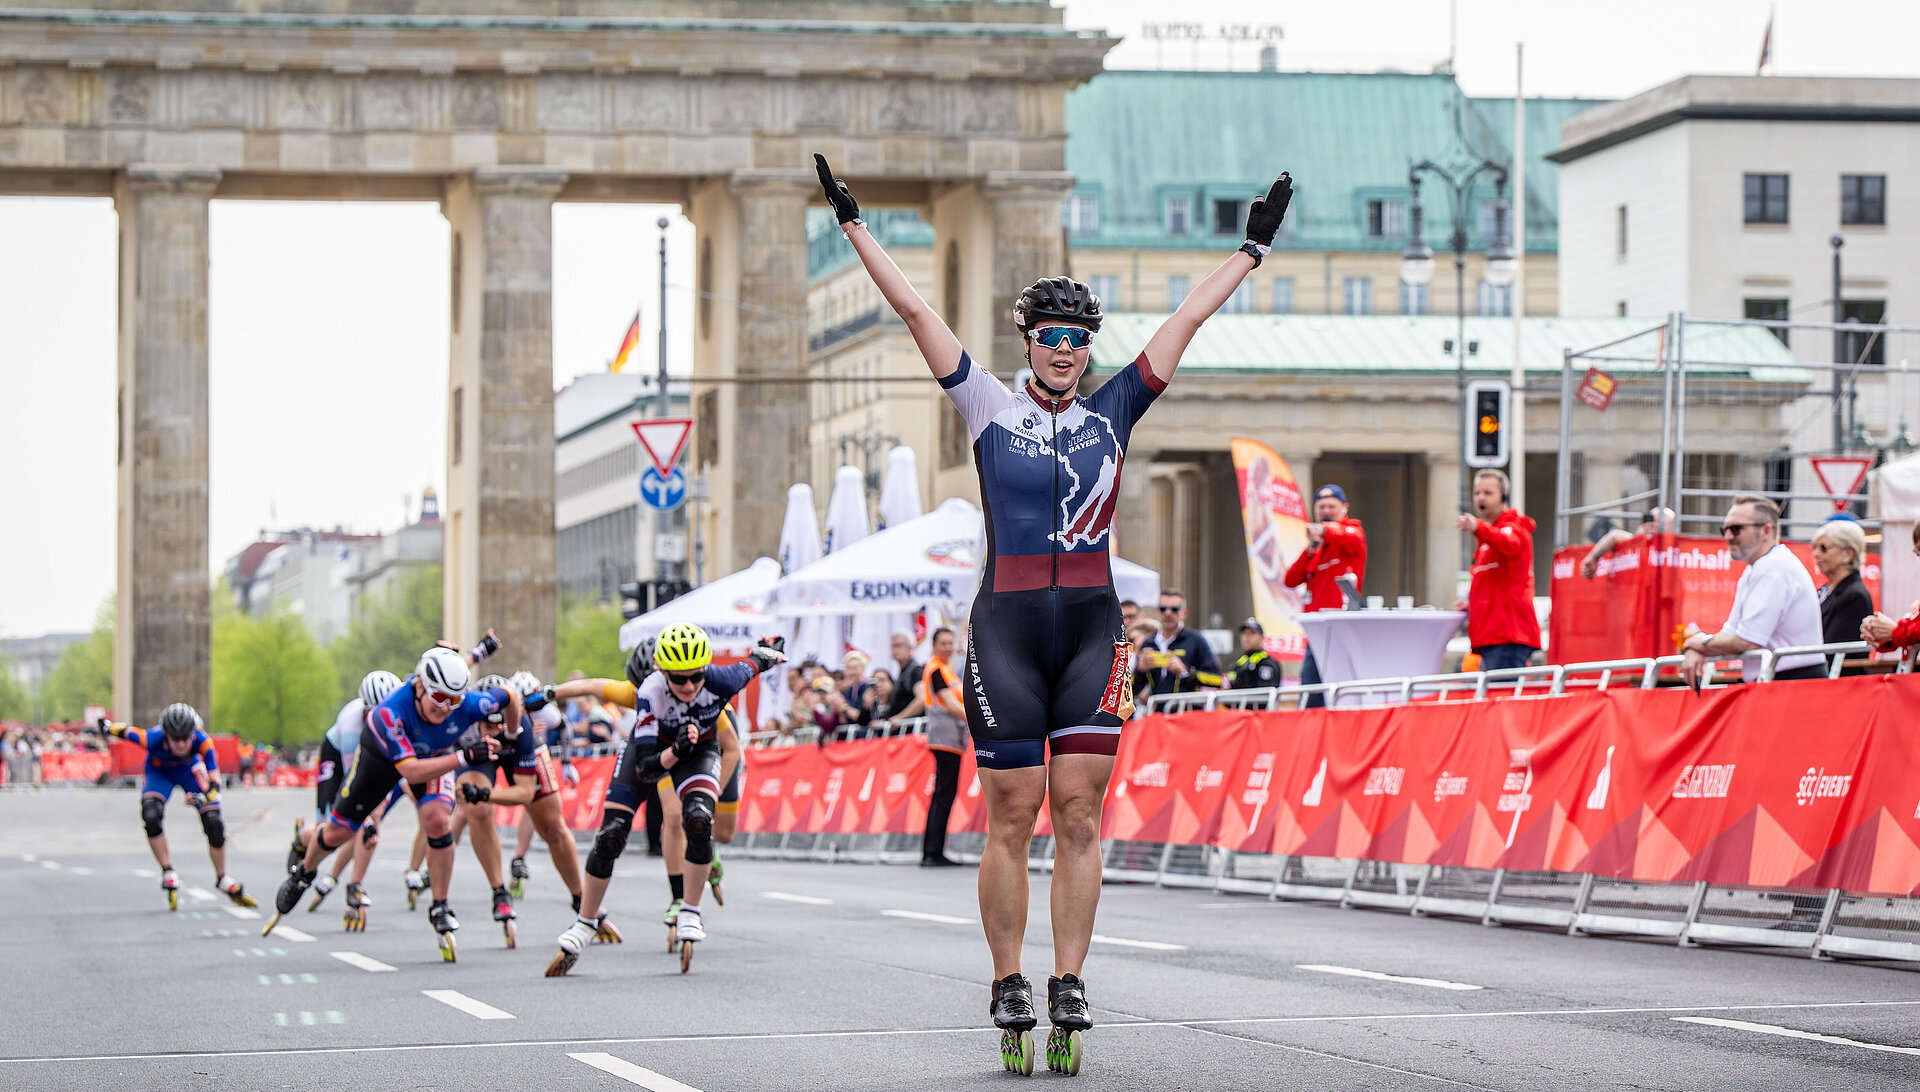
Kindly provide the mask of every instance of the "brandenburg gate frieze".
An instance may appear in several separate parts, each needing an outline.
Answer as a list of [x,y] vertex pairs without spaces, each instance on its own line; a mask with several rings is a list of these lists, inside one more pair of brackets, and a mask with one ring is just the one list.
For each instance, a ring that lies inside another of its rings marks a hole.
[[715,497],[717,565],[739,565],[774,549],[789,483],[806,477],[808,400],[798,383],[805,362],[806,206],[819,199],[809,156],[824,152],[869,204],[920,208],[932,221],[942,254],[934,296],[968,345],[1010,363],[1019,346],[997,314],[1033,275],[1065,267],[1057,205],[1072,181],[1064,172],[1065,92],[1098,72],[1113,39],[1065,28],[1047,3],[784,0],[479,3],[462,0],[173,3],[162,13],[111,2],[0,10],[0,193],[111,196],[120,219],[117,712],[143,724],[170,701],[208,702],[210,598],[207,516],[208,203],[214,199],[437,200],[452,231],[445,575],[447,633],[465,641],[491,623],[527,667],[552,672],[556,599],[551,338],[551,205],[557,200],[679,203],[696,226],[695,404]]

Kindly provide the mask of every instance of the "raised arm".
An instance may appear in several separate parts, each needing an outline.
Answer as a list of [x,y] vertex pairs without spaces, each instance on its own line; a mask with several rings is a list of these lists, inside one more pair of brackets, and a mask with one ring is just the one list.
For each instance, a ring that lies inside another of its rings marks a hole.
[[1182,355],[1201,325],[1232,296],[1246,276],[1254,270],[1269,251],[1292,197],[1291,175],[1283,172],[1264,197],[1256,197],[1250,204],[1247,226],[1247,241],[1218,268],[1193,289],[1147,343],[1144,351],[1155,375],[1163,384],[1171,379]]
[[901,271],[867,230],[857,204],[844,182],[834,177],[824,156],[815,154],[816,168],[825,194],[848,241],[852,244],[864,267],[889,305],[903,320],[934,377],[942,380],[958,369],[962,348],[960,342],[935,311],[921,298]]

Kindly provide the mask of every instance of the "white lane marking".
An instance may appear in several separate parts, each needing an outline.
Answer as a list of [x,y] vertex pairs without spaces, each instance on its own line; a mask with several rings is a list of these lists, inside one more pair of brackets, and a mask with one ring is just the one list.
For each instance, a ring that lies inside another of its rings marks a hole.
[[30,853],[20,854],[20,859],[25,862],[31,863],[37,861],[38,859],[36,855]]
[[[274,937],[297,942],[314,942],[315,938],[310,934],[295,928],[283,924],[276,926],[274,932]],[[258,914],[251,911],[246,912],[257,918]]]
[[690,1086],[646,1068],[638,1066],[606,1053],[569,1053],[569,1057],[602,1071],[654,1092],[700,1092]]
[[398,969],[391,965],[353,951],[334,951],[329,953],[332,957],[364,971],[373,972],[394,972]]
[[129,869],[131,874],[137,877],[153,879],[159,877],[160,873],[156,870],[140,868]]
[[194,887],[186,889],[186,894],[199,901],[214,901],[216,897],[212,892],[202,888]]
[[67,869],[70,874],[80,876],[89,876],[95,874],[95,870],[93,868],[81,866],[74,866]]
[[781,892],[770,892],[762,892],[762,897],[780,901],[784,901],[808,905],[830,905],[833,901],[832,899]]
[[882,915],[906,919],[960,925],[975,924],[974,919],[945,915],[897,909],[887,909],[882,911]]
[[63,866],[57,862],[49,860],[38,861],[44,869],[51,870],[61,870]]
[[[885,1038],[981,1034],[979,1024],[959,1027],[867,1029],[768,1033],[718,1033],[641,1037],[471,1041],[375,1046],[348,1046],[227,1051],[0,1057],[0,1065],[139,1060],[303,1056],[351,1053],[403,1053],[500,1048],[649,1045],[668,1043],[748,1042],[845,1038]],[[1846,1009],[1920,1006],[1920,998],[1837,1002],[1436,1012],[1235,1018],[1200,1018],[1159,1021],[1117,1021],[1104,1026],[1112,1028],[1160,1028],[1194,1030],[1236,1025],[1337,1024],[1435,1020],[1528,1019],[1609,1015],[1662,1015],[1680,1012],[1730,1012]]]
[[[223,908],[228,914],[244,920],[259,919],[262,915],[256,910],[236,905],[229,905]],[[284,927],[276,927],[276,933],[280,935],[288,935],[288,930]]]
[[1330,965],[1295,965],[1302,970],[1375,980],[1394,982],[1455,991],[1475,991],[1485,989],[1484,986],[1430,978],[1397,975],[1368,970]]
[[1115,937],[1098,934],[1094,934],[1090,937],[1093,942],[1158,951],[1172,951],[1187,950],[1185,945],[1160,942],[1146,941]]
[[475,999],[457,991],[456,990],[421,990],[422,993],[430,998],[483,1020],[515,1019],[514,1015]]
[[1773,1025],[1706,1017],[1674,1017],[1675,1021],[1720,1027],[1751,1032],[1848,1046],[1875,1051],[1911,1055],[1920,1055],[1920,1048],[1907,1047],[1867,1042],[1840,1036],[1804,1031]]

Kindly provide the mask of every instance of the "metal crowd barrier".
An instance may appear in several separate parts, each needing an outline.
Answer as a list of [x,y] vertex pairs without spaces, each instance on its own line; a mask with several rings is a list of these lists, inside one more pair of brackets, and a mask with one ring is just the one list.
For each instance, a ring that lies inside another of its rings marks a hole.
[[[1102,844],[1105,881],[1191,889],[1475,921],[1483,925],[1521,925],[1562,930],[1571,936],[1629,935],[1669,939],[1682,946],[1720,944],[1805,951],[1813,959],[1848,957],[1920,962],[1920,899],[1853,895],[1837,889],[1759,889],[1615,880],[1588,874],[1513,871],[1245,853],[1171,843],[1111,841]],[[1408,702],[1544,698],[1572,691],[1655,687],[1676,673],[1682,657],[1663,656],[1501,670],[1159,696],[1147,702],[1147,711],[1173,714],[1219,708],[1299,709],[1310,694],[1322,694],[1330,703],[1350,694]],[[835,862],[908,863],[919,859],[920,835],[742,834],[745,856]],[[1837,677],[1848,659],[1871,651],[1863,642],[1756,651],[1715,663],[1714,667],[1756,661],[1758,685],[1772,682],[1779,658],[1803,653],[1826,656],[1829,677]],[[986,836],[958,832],[948,837],[948,854],[977,864]],[[1052,871],[1053,839],[1034,838],[1029,859],[1032,870]],[[894,724],[890,734],[922,734],[924,719]],[[779,733],[753,733],[750,746],[768,746]],[[1702,688],[1730,685],[1710,674]],[[818,732],[796,733],[799,742],[815,742]],[[1910,671],[1912,658],[1903,657],[1896,670]]]

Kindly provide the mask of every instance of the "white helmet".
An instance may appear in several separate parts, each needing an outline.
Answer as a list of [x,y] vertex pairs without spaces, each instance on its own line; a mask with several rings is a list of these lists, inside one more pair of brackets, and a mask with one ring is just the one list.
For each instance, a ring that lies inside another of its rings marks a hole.
[[376,670],[366,674],[359,687],[359,697],[365,707],[369,709],[381,703],[401,685],[401,679],[390,671]]
[[529,671],[522,670],[514,673],[508,681],[509,687],[514,690],[524,699],[529,698],[541,691],[542,687],[540,680]]
[[473,684],[474,689],[481,690],[496,688],[506,689],[509,681],[504,677],[497,674],[490,674],[482,677]]
[[417,665],[415,674],[429,686],[444,693],[463,695],[469,687],[471,676],[468,664],[461,654],[450,649],[435,647],[425,651]]

